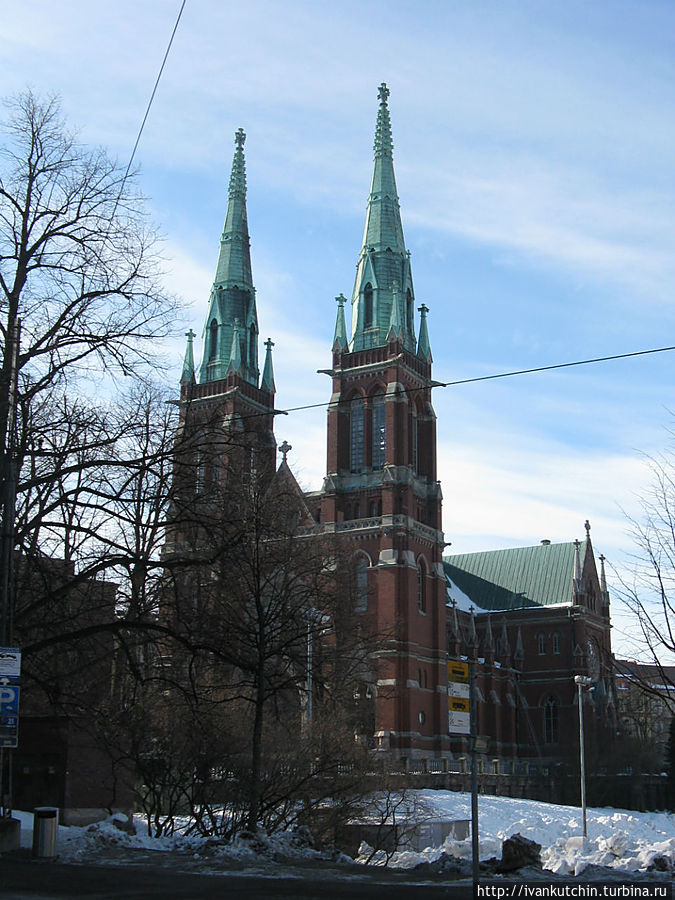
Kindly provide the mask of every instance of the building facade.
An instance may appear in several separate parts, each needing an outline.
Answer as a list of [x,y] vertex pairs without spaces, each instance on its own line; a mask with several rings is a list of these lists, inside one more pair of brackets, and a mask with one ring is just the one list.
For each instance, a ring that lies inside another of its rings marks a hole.
[[[393,142],[386,84],[379,88],[372,177],[352,299],[339,295],[330,369],[321,370],[332,380],[327,416],[326,475],[321,489],[302,494],[303,526],[308,535],[335,536],[351,555],[355,574],[354,627],[367,623],[381,636],[368,689],[375,725],[369,745],[396,760],[451,760],[466,753],[467,741],[448,735],[447,658],[476,658],[478,669],[478,731],[484,737],[485,759],[515,761],[569,758],[578,746],[574,674],[590,674],[595,689],[587,695],[589,739],[598,741],[616,728],[613,682],[608,676],[611,655],[609,605],[603,565],[598,573],[588,527],[585,541],[443,559],[442,494],[437,475],[436,419],[432,403],[432,361],[427,306],[416,306],[410,251],[406,249],[393,163]],[[249,251],[243,131],[237,131],[224,232],[204,330],[201,365],[194,367],[193,332],[189,332],[181,385],[180,432],[195,442],[176,469],[176,504],[194,496],[194,477],[210,499],[223,482],[222,469],[234,470],[238,482],[261,478],[264,486],[280,474],[293,481],[284,451],[280,470],[276,470],[272,341],[268,339],[262,377],[257,363],[258,324]],[[195,536],[170,530],[166,555]],[[347,326],[346,306],[351,306],[351,324]]]

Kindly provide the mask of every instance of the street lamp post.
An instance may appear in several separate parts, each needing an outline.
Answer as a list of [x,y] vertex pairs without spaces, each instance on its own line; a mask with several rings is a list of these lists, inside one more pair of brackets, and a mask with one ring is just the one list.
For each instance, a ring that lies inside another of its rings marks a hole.
[[592,679],[587,676],[576,675],[574,679],[578,692],[579,722],[580,758],[580,773],[581,799],[583,826],[583,837],[587,838],[586,788],[585,769],[584,727],[583,718],[583,690],[591,685]]

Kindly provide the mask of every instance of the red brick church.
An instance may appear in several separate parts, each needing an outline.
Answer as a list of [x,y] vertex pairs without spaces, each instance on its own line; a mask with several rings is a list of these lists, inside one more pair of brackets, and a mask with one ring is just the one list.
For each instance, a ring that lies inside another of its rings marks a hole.
[[[301,495],[305,529],[346,539],[351,547],[357,587],[353,617],[374,622],[387,641],[377,655],[370,695],[376,724],[370,746],[397,761],[452,760],[466,753],[466,740],[448,733],[447,658],[477,658],[478,727],[485,759],[503,766],[571,757],[578,749],[574,674],[590,674],[595,689],[586,695],[590,739],[615,732],[614,696],[610,666],[609,601],[602,562],[598,573],[587,523],[584,541],[443,558],[442,495],[437,475],[436,419],[432,403],[432,358],[426,305],[416,306],[410,254],[406,249],[393,166],[393,145],[386,84],[380,85],[373,172],[352,300],[338,296],[330,368],[324,370],[331,380],[327,422],[327,466],[322,489]],[[226,219],[203,338],[201,366],[196,369],[190,331],[181,384],[181,414],[184,428],[218,417],[238,437],[237,446],[251,470],[275,472],[276,442],[273,431],[275,391],[270,339],[261,376],[258,366],[258,324],[249,249],[243,131],[237,131]],[[204,481],[218,459],[197,459],[193,476]],[[289,478],[285,446],[280,470]],[[348,331],[344,307],[351,305],[351,326]]]

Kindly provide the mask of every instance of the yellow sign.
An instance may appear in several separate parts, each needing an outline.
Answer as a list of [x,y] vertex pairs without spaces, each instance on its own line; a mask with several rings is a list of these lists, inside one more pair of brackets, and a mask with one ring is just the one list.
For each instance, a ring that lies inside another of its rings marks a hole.
[[470,729],[469,667],[468,663],[457,660],[448,660],[448,729],[451,734],[460,734],[469,735]]
[[448,681],[449,683],[453,682],[467,684],[469,683],[469,665],[466,663],[454,660],[448,660]]

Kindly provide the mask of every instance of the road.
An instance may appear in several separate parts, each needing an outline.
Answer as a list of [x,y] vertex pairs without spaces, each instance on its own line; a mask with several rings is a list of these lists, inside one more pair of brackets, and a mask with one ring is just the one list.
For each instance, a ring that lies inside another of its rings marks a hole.
[[449,898],[472,898],[471,882],[442,883],[438,880],[416,878],[411,874],[396,872],[340,873],[335,867],[301,869],[293,866],[291,877],[274,869],[264,874],[231,871],[214,874],[199,874],[197,865],[181,867],[65,864],[56,862],[38,861],[5,855],[0,860],[0,898],[15,900],[60,900],[73,897],[79,900],[145,900],[151,898],[198,900],[202,898],[244,898],[254,900],[276,900],[286,898],[301,900],[332,900],[336,898],[385,898],[389,900],[437,900]]

